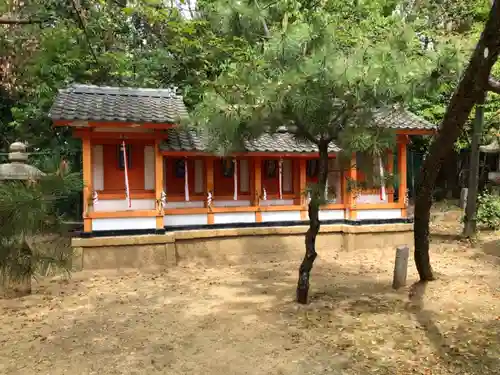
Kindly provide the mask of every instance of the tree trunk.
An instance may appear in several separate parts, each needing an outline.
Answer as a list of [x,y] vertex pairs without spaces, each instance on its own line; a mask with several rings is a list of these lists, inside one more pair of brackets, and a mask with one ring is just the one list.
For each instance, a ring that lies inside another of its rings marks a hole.
[[465,211],[465,217],[463,235],[468,238],[472,237],[476,232],[476,219],[478,187],[480,163],[480,153],[479,149],[481,138],[483,131],[484,110],[483,106],[485,99],[485,95],[476,103],[475,114],[475,121],[473,131],[471,144],[470,163],[467,201]]
[[308,300],[309,284],[310,273],[317,255],[315,248],[316,237],[320,229],[319,210],[321,202],[324,200],[324,195],[326,183],[328,175],[328,142],[322,140],[319,145],[319,163],[318,186],[312,190],[311,199],[308,207],[309,221],[309,228],[305,236],[305,256],[300,266],[296,295],[297,302],[303,304],[307,304]]
[[432,192],[443,160],[453,150],[453,146],[460,134],[475,104],[489,87],[489,77],[492,67],[497,60],[500,48],[500,0],[495,0],[491,10],[483,32],[460,82],[452,97],[437,135],[430,146],[429,152],[423,164],[419,178],[415,209],[414,237],[415,253],[415,262],[421,281],[429,281],[434,279],[429,257],[429,231],[430,211],[432,203]]

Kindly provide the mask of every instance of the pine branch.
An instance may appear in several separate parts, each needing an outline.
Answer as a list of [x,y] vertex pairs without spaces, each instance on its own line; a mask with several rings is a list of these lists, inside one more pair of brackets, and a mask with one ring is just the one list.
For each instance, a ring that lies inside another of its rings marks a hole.
[[[267,24],[264,17],[262,15],[260,16],[261,20],[265,35],[268,38],[272,37],[271,36],[268,25]],[[257,0],[255,0],[255,4],[258,11],[260,12],[261,10],[260,8]]]
[[0,17],[0,25],[19,25],[36,24],[40,24],[44,22],[42,20],[24,19],[12,19],[8,18]]
[[85,23],[76,3],[75,0],[71,0],[72,6],[74,10],[78,20],[79,25],[84,34],[86,40],[91,54],[97,64],[99,63],[99,61],[92,45],[90,39]]
[[300,136],[304,137],[313,143],[319,146],[319,141],[307,130],[306,126],[305,126],[298,121],[295,121],[295,124],[298,130],[295,134]]

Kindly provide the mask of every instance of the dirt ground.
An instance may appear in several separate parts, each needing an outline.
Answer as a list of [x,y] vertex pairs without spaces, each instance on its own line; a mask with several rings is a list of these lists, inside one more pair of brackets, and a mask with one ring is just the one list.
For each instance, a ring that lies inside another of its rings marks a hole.
[[[311,302],[309,306],[297,306],[293,301],[298,261],[212,269],[189,266],[153,273],[130,271],[74,274],[71,280],[50,279],[36,283],[34,295],[22,299],[0,301],[0,374],[79,374],[167,374],[212,375],[269,374],[278,375],[309,374],[455,374],[500,374],[500,233],[484,234],[474,248],[456,239],[459,229],[458,222],[435,224],[432,248],[432,261],[440,279],[423,287],[407,287],[396,292],[390,289],[395,249],[381,249],[368,252],[339,252],[335,259],[318,258],[312,275]],[[410,263],[409,285],[418,278]]]

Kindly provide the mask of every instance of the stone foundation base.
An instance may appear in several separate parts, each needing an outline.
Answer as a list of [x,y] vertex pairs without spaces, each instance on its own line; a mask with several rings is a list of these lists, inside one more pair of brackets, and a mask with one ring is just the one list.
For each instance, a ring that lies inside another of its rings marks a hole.
[[[179,231],[160,235],[143,235],[118,237],[73,238],[72,245],[74,250],[73,263],[73,270],[90,269],[138,268],[165,267],[193,263],[210,266],[217,265],[233,265],[278,260],[301,259],[305,250],[304,235],[308,226],[296,226],[292,227],[243,228],[227,229]],[[412,246],[413,240],[413,224],[347,225],[323,225],[317,240],[317,251],[320,256],[330,256],[341,250],[345,251],[363,249],[367,250],[402,245]]]

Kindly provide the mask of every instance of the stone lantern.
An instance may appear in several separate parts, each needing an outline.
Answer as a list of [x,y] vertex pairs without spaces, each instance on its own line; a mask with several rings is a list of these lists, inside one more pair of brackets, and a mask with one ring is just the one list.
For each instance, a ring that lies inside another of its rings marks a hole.
[[0,164],[0,181],[35,181],[41,178],[45,174],[37,168],[26,163],[28,159],[28,155],[26,152],[26,145],[21,142],[15,142],[10,145],[8,157],[10,163]]
[[[26,145],[20,142],[16,142],[10,145],[8,158],[9,162],[4,164],[0,164],[0,183],[5,183],[19,181],[28,184],[35,182],[45,175],[37,168],[26,163],[28,158],[26,151]],[[31,293],[31,274],[22,280],[11,280],[8,275],[4,275],[0,274],[0,297],[17,297],[27,295]],[[30,259],[31,251],[28,247],[22,251],[29,252],[28,259]]]

